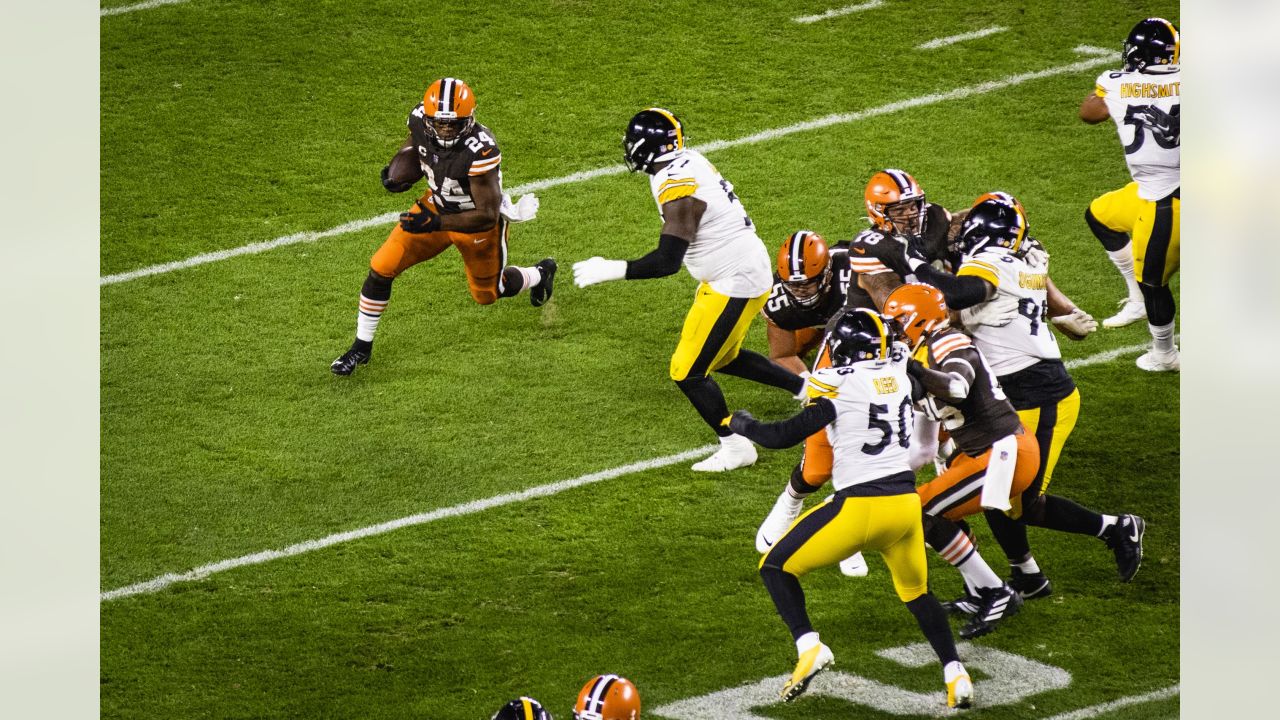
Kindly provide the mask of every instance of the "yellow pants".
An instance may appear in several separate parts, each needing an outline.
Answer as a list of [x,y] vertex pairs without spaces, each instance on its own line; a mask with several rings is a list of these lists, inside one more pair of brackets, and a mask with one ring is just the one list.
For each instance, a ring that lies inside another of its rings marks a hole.
[[680,381],[692,376],[708,375],[736,358],[752,321],[760,312],[769,295],[768,291],[755,298],[733,298],[717,292],[703,282],[698,288],[693,305],[686,316],[679,343],[671,359],[670,376],[672,380]]
[[1145,200],[1139,197],[1137,182],[1131,182],[1123,188],[1095,198],[1090,205],[1090,211],[1097,220],[1112,230],[1130,234],[1134,262],[1135,276],[1139,282],[1152,286],[1164,286],[1178,269],[1180,260],[1180,198],[1177,194],[1157,201]]
[[927,592],[927,566],[924,545],[921,504],[918,496],[913,492],[908,494],[868,497],[846,497],[839,495],[831,502],[820,504],[797,519],[788,531],[761,560],[760,566],[770,565],[799,578],[815,569],[835,564],[856,552],[867,550],[877,550],[886,561],[897,594],[903,602],[910,602]]
[[1053,406],[1018,411],[1018,415],[1027,431],[1035,437],[1040,449],[1040,472],[1028,491],[1043,495],[1050,484],[1054,468],[1065,444],[1078,420],[1081,398],[1079,390],[1075,389],[1072,393]]

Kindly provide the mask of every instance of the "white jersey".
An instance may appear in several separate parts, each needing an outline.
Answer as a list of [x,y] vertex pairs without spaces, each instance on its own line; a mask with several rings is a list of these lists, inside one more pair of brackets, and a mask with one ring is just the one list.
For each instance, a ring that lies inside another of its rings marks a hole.
[[[974,255],[965,257],[956,274],[981,277],[994,285],[998,293],[1016,298],[1019,312],[1012,322],[1000,327],[979,325],[968,330],[980,352],[988,362],[995,376],[1003,376],[1031,366],[1043,359],[1061,359],[1061,352],[1048,321],[1047,287],[1049,255],[1036,243],[1020,258],[1001,246],[984,247]],[[1029,237],[1025,242],[1035,243]]]
[[683,197],[692,196],[704,202],[707,207],[682,262],[695,279],[709,284],[715,291],[731,297],[754,298],[768,292],[772,286],[772,270],[768,252],[728,181],[723,178],[709,161],[697,151],[685,150],[661,170],[651,176],[651,191],[661,213],[663,204]]
[[841,367],[828,367],[817,370],[806,380],[809,398],[826,397],[834,403],[837,412],[836,419],[825,428],[833,450],[832,485],[837,491],[911,470],[908,451],[914,425],[910,380],[907,374],[908,353],[896,348],[891,361],[864,361]]
[[1167,196],[1180,186],[1180,135],[1165,136],[1145,126],[1141,118],[1145,108],[1153,106],[1170,115],[1180,115],[1180,71],[1176,65],[1167,71],[1109,71],[1101,73],[1096,82],[1095,93],[1104,100],[1117,128],[1132,179],[1138,183],[1140,198],[1147,200],[1158,200]]

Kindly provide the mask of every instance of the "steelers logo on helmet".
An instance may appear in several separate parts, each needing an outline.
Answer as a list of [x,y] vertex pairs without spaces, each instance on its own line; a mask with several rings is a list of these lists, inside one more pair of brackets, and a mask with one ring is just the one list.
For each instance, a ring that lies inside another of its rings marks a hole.
[[1123,66],[1125,70],[1142,72],[1162,66],[1177,66],[1180,61],[1180,40],[1177,28],[1170,21],[1157,17],[1143,19],[1132,28],[1123,45]]
[[579,694],[573,713],[574,720],[640,720],[640,696],[634,684],[628,679],[612,674],[605,674],[594,677],[585,684]]
[[832,274],[829,250],[826,242],[822,236],[810,230],[798,230],[789,236],[778,252],[776,268],[784,291],[798,305],[808,308],[818,305],[824,298],[830,286]]
[[876,173],[868,182],[864,192],[864,201],[870,219],[876,228],[887,233],[909,237],[919,236],[923,233],[926,208],[925,193],[914,177],[902,170],[890,168]]
[[889,351],[892,340],[891,331],[880,314],[868,308],[856,308],[845,311],[834,324],[827,338],[830,355],[833,366],[840,367],[863,361],[883,361],[889,359]]
[[433,82],[424,94],[423,107],[427,134],[433,142],[443,148],[451,148],[457,143],[460,137],[471,129],[475,121],[476,100],[472,91],[466,83],[455,78],[446,77]]
[[908,283],[898,287],[885,299],[884,314],[894,322],[901,330],[913,351],[918,348],[923,340],[931,333],[949,327],[949,316],[945,298],[941,291],[930,285],[922,283]]
[[522,696],[509,702],[501,708],[492,716],[491,720],[553,720],[552,715],[536,700],[529,697]]
[[1028,230],[1027,217],[1020,203],[1011,203],[989,194],[983,196],[970,210],[963,223],[957,237],[957,244],[963,256],[971,256],[988,247],[996,246],[1005,248],[1015,253],[1021,249]]
[[685,149],[686,141],[682,124],[676,116],[666,109],[654,107],[642,110],[631,118],[623,138],[624,162],[631,172],[642,171],[649,174],[653,174],[655,164],[668,161]]

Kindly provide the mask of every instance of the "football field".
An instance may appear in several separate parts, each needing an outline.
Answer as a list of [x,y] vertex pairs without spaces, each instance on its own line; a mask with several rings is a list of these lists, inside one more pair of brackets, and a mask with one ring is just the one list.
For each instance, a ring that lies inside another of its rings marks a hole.
[[[646,717],[711,720],[926,717],[946,714],[937,663],[921,665],[920,634],[876,555],[866,579],[821,570],[803,579],[812,619],[837,661],[797,703],[781,706],[772,694],[795,661],[795,648],[757,575],[754,535],[800,453],[762,450],[756,466],[717,476],[688,470],[716,442],[666,372],[696,285],[686,272],[658,280],[574,288],[570,264],[588,257],[635,258],[655,247],[660,226],[646,178],[624,172],[619,141],[628,118],[647,106],[669,107],[740,197],[771,253],[797,228],[844,240],[865,227],[862,187],[873,172],[891,166],[912,172],[934,202],[959,211],[988,189],[1014,192],[1051,255],[1054,283],[1099,320],[1113,314],[1124,284],[1082,219],[1089,200],[1129,181],[1113,125],[1085,126],[1075,112],[1101,70],[1119,66],[1119,46],[1134,21],[1157,14],[1179,23],[1177,2],[870,2],[637,3],[571,1],[437,4],[208,0],[158,4],[107,0],[101,24],[101,713],[108,718],[488,718],[508,698],[531,694],[564,720],[583,682],[602,671],[625,675],[640,688]],[[960,651],[979,685],[975,718],[1167,718],[1179,715],[1179,376],[1143,373],[1132,362],[1150,336],[1140,323],[1060,344],[1083,397],[1081,417],[1054,474],[1052,491],[1105,513],[1132,512],[1147,518],[1146,558],[1133,583],[1119,584],[1111,552],[1097,539],[1031,529],[1031,544],[1055,591]],[[553,300],[536,309],[522,296],[482,308],[471,300],[458,253],[450,251],[398,278],[370,364],[341,379],[327,365],[350,345],[367,262],[412,197],[384,192],[377,174],[405,137],[405,117],[433,79],[464,78],[502,149],[504,188],[540,196],[538,219],[511,228],[510,262],[527,266],[550,254],[561,263]],[[719,379],[731,408],[778,420],[797,410],[788,394],[727,376]],[[961,591],[959,574],[931,553],[931,588],[945,601]],[[978,545],[997,572],[1008,573],[1003,555],[979,520]],[[766,352],[764,321],[756,320],[744,345]]]

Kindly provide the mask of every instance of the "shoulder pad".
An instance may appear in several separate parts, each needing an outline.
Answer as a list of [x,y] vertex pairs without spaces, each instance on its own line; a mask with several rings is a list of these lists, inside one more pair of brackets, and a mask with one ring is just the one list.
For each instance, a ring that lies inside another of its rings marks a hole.
[[929,339],[928,344],[934,362],[941,364],[951,353],[972,347],[972,341],[969,336],[955,329],[951,329]]
[[826,367],[813,372],[806,381],[805,391],[807,399],[811,401],[821,397],[832,399],[838,397],[840,386],[843,380],[843,374],[839,372],[840,368]]

